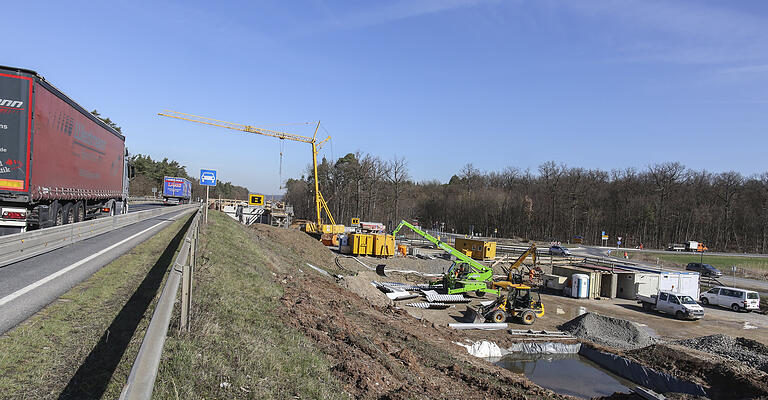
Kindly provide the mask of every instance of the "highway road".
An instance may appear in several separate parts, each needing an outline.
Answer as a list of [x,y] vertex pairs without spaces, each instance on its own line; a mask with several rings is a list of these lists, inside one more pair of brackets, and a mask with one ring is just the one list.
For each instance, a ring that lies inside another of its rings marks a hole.
[[164,207],[164,206],[162,202],[159,202],[155,203],[145,203],[133,204],[129,204],[128,211],[129,209],[129,213],[147,210],[155,208]]
[[[741,288],[759,291],[763,296],[768,296],[768,281],[736,277],[727,276],[726,271],[722,271],[725,275],[719,279],[722,284]],[[574,255],[581,256],[599,257],[615,259],[618,263],[625,259],[608,256],[609,252],[618,249],[607,247],[580,246],[571,249]],[[659,267],[654,264],[632,260],[633,263],[648,268],[656,269]],[[682,268],[668,268],[667,266],[666,270],[681,271],[685,270]],[[635,249],[626,249],[626,251],[639,251]],[[732,253],[722,253],[726,255],[736,255]],[[653,251],[643,250],[647,252],[655,252]],[[752,255],[755,256],[765,256],[763,255]],[[709,255],[712,253],[705,253]]]
[[[79,283],[85,280],[98,270],[184,215],[188,215],[195,209],[188,209],[152,218],[88,239],[0,268],[0,335],[29,317],[53,301]],[[132,212],[162,206],[151,204],[140,204],[128,209]]]

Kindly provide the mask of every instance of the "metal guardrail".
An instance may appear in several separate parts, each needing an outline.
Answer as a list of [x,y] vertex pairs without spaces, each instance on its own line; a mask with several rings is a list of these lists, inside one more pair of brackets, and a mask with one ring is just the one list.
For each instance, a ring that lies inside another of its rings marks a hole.
[[200,207],[187,231],[182,248],[175,259],[159,300],[126,383],[121,393],[120,399],[150,399],[152,395],[160,361],[180,281],[183,281],[181,305],[181,330],[188,330],[190,313],[192,283],[197,243],[202,212],[202,207]]
[[199,205],[187,205],[167,208],[159,208],[109,217],[103,217],[76,223],[4,236],[0,236],[0,267],[41,254],[99,235],[151,218],[188,208],[199,207]]

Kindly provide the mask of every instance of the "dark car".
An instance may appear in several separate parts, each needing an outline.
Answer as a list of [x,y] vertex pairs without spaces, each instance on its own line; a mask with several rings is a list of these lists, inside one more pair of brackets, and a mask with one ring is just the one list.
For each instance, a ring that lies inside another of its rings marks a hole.
[[554,245],[549,248],[548,254],[552,255],[571,256],[572,254],[570,250],[562,246]]
[[708,264],[696,263],[690,263],[686,266],[686,270],[698,272],[703,276],[712,277],[720,277],[723,275],[721,271],[712,266]]

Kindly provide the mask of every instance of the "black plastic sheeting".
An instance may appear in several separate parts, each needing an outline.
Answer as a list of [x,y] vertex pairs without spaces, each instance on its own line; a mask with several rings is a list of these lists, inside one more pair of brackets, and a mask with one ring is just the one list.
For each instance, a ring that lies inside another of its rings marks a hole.
[[671,392],[678,393],[683,393],[708,397],[705,388],[697,384],[682,380],[665,373],[659,372],[623,357],[613,354],[600,351],[587,345],[582,345],[578,353],[611,372],[656,392],[663,393]]

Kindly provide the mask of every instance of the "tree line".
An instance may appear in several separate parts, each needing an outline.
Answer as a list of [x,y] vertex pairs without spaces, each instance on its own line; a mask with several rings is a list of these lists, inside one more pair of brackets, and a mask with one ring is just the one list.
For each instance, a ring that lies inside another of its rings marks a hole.
[[[600,244],[602,230],[609,235],[609,245],[616,245],[617,237],[622,237],[622,246],[665,247],[669,244],[691,240],[702,241],[712,250],[766,253],[768,249],[768,172],[748,177],[734,171],[715,173],[688,169],[678,162],[658,163],[641,170],[633,168],[606,170],[572,167],[552,161],[542,164],[534,171],[512,167],[499,171],[483,172],[467,164],[445,184],[437,181],[414,182],[410,177],[407,161],[401,157],[385,161],[371,154],[350,153],[333,162],[324,158],[318,166],[320,189],[338,223],[348,224],[352,217],[385,223],[391,227],[401,219],[417,220],[422,226],[457,232],[550,241],[573,242],[576,237],[589,244]],[[293,205],[297,217],[313,220],[315,215],[312,173],[310,169],[299,179],[288,179],[286,186],[286,201]]]
[[[157,196],[162,196],[163,178],[166,176],[186,178],[192,183],[192,198],[204,198],[206,187],[199,184],[198,178],[189,176],[186,171],[186,167],[173,160],[164,159],[160,161],[153,160],[149,155],[135,154],[129,159],[136,171],[136,175],[131,181],[129,187],[131,196],[153,196],[152,188],[157,188]],[[230,182],[217,181],[217,186],[210,186],[210,197],[243,200],[248,200],[249,188],[235,185]]]

